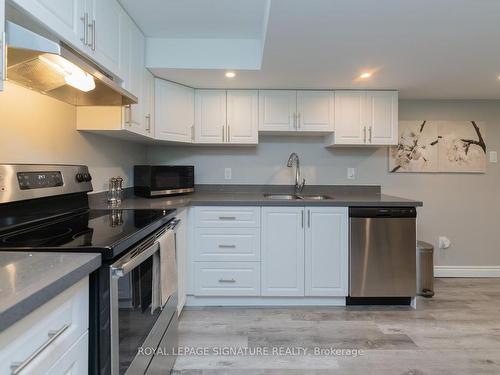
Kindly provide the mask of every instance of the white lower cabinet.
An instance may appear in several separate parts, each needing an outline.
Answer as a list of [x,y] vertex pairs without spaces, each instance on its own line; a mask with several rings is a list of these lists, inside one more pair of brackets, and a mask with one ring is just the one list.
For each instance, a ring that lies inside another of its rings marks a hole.
[[262,296],[304,296],[304,207],[263,207],[262,210],[262,277],[261,292]]
[[[60,374],[67,373],[66,369],[71,369],[71,374],[87,374],[88,351],[89,303],[89,291],[88,276],[47,302],[16,323],[0,333],[0,374],[9,374],[17,371],[21,374]],[[73,350],[76,344],[77,349]]]
[[89,343],[88,331],[83,336],[81,336],[77,342],[71,346],[68,350],[45,374],[48,375],[67,375],[88,374],[88,365],[89,361],[87,355]]
[[307,223],[305,233],[305,296],[346,296],[348,292],[348,207],[306,207],[306,218]]
[[[267,206],[265,207],[195,207],[190,216],[193,220],[191,227],[189,259],[192,287],[188,288],[198,306],[204,303],[230,305],[232,297],[236,304],[294,304],[344,304],[348,291],[348,207],[296,206]],[[251,299],[234,299],[234,297],[259,297]],[[206,297],[215,297],[212,301]]]

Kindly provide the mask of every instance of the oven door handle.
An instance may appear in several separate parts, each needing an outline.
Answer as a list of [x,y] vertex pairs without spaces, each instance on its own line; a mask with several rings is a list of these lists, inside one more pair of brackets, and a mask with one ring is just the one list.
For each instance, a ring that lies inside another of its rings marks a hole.
[[159,242],[156,241],[154,244],[139,253],[132,258],[123,263],[119,261],[113,265],[111,265],[111,273],[113,277],[119,278],[124,276],[159,250],[160,246]]

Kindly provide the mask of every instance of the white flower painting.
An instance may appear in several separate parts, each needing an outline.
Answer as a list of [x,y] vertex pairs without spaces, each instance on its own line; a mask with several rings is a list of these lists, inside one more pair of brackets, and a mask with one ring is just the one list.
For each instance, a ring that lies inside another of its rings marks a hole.
[[486,145],[484,139],[484,124],[476,121],[400,121],[399,126],[399,142],[398,146],[390,148],[389,167],[390,172],[441,172],[484,173],[486,166]]

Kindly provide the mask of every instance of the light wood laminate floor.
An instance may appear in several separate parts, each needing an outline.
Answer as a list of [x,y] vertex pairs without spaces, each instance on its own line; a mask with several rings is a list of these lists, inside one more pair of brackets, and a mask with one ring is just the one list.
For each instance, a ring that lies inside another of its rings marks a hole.
[[[398,375],[451,374],[500,374],[500,279],[449,279],[436,279],[436,296],[431,299],[418,298],[417,309],[380,307],[314,308],[217,308],[191,309],[184,311],[180,324],[179,345],[191,348],[208,348],[208,355],[187,355],[178,357],[173,374],[192,375],[221,374],[250,375],[265,374],[341,374]],[[256,349],[261,348],[287,347],[304,348],[306,354],[282,356],[226,355],[215,355],[223,347]],[[356,349],[362,350],[363,354],[356,357],[350,356],[314,355],[314,348]]]

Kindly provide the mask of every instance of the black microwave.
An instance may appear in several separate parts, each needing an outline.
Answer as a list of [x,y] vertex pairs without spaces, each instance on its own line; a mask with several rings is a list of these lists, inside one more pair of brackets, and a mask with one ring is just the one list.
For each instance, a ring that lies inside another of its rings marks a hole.
[[136,165],[134,168],[134,189],[135,195],[145,197],[155,197],[179,194],[194,192],[194,166],[175,166],[159,165],[155,166],[151,165]]

